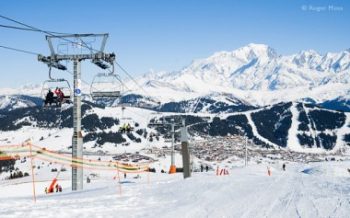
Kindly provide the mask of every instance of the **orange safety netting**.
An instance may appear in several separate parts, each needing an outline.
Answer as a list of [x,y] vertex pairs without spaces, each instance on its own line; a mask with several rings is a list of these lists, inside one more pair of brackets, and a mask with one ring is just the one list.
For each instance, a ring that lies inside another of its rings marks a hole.
[[8,145],[0,146],[0,160],[6,160],[17,159],[25,157],[31,157],[30,150],[31,148],[32,156],[33,158],[41,160],[55,163],[68,166],[81,167],[88,169],[95,170],[115,170],[123,172],[132,173],[138,173],[148,171],[150,162],[146,162],[137,164],[114,161],[103,161],[95,160],[84,158],[72,158],[72,156],[53,151],[48,150],[45,148],[33,145],[26,143],[28,144],[14,145]]

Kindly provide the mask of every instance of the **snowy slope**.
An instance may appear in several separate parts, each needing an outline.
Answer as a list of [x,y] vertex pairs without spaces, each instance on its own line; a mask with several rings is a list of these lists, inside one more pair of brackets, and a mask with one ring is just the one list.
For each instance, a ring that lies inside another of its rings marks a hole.
[[84,183],[84,191],[71,192],[69,180],[58,180],[63,187],[63,193],[46,195],[42,192],[49,181],[36,183],[38,199],[34,204],[32,200],[32,189],[29,177],[26,183],[14,184],[8,183],[0,185],[0,216],[4,218],[11,217],[92,217],[189,217],[193,218],[200,217],[334,217],[347,218],[350,207],[349,198],[350,194],[348,186],[349,174],[346,169],[350,167],[349,162],[330,163],[324,162],[311,164],[287,164],[287,172],[280,171],[280,163],[271,166],[272,176],[267,176],[266,169],[266,164],[252,165],[247,168],[231,168],[229,176],[215,176],[214,170],[207,173],[194,173],[192,178],[183,180],[181,174],[173,175],[156,173],[148,175],[144,173],[140,179],[134,179],[129,176],[121,181],[121,186],[113,178],[114,174],[105,174],[93,179],[91,184]]
[[21,108],[32,107],[40,104],[41,105],[42,104],[42,100],[40,98],[28,96],[26,95],[9,95],[5,96],[0,96],[0,110],[8,110],[6,111],[17,109],[17,108]]
[[[199,138],[236,135],[240,134],[240,129],[258,146],[280,148],[287,148],[293,151],[304,152],[337,152],[346,148],[350,142],[349,113],[329,110],[302,103],[292,102],[282,103],[256,109],[247,107],[243,110],[238,110],[229,111],[237,106],[225,106],[224,102],[233,104],[232,99],[222,98],[219,105],[214,106],[217,102],[211,103],[210,101],[201,99],[188,105],[180,104],[164,105],[158,111],[135,107],[101,107],[87,102],[83,104],[83,117],[82,121],[85,151],[95,152],[99,150],[110,153],[123,152],[134,152],[146,147],[154,146],[158,147],[169,146],[170,142],[165,139],[169,137],[169,126],[149,126],[154,120],[163,117],[169,122],[171,118],[180,121],[182,117],[186,117],[186,123],[189,127],[189,131],[191,135]],[[71,148],[72,120],[72,107],[65,107],[61,109],[47,109],[40,107],[19,108],[9,111],[0,111],[0,140],[6,142],[0,144],[16,144],[21,143],[31,137],[38,145],[56,150],[69,152]],[[119,132],[120,127],[128,122],[135,129],[128,134]],[[196,113],[189,113],[185,111],[186,107],[196,107]],[[228,108],[214,113],[207,113],[211,110],[214,110]],[[156,140],[151,141],[150,135],[157,135]]]

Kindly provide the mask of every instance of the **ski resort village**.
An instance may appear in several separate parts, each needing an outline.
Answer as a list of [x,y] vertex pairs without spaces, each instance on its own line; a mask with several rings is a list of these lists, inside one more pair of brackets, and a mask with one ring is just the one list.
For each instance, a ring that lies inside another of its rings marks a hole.
[[350,52],[348,23],[350,4],[339,1],[200,1],[92,1],[43,1],[16,1],[0,1],[0,218],[38,217],[180,217],[197,218],[207,217],[258,218],[262,217],[305,218],[350,218]]

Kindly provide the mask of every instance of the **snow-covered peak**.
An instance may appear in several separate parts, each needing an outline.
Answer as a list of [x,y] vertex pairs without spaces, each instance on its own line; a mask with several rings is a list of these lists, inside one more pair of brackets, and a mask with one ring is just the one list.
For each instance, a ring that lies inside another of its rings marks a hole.
[[297,68],[316,69],[320,64],[322,57],[320,54],[313,50],[309,50],[305,51],[302,51],[295,55],[293,55],[293,59],[292,62]]
[[257,44],[251,43],[246,46],[240,48],[232,52],[234,54],[238,55],[242,55],[244,56],[249,60],[257,58],[260,59],[265,59],[276,58],[277,56],[277,54],[274,49],[273,49],[267,45],[263,44]]
[[[254,96],[249,96],[253,93],[266,93],[263,95],[258,94],[255,103],[260,102],[269,103],[281,101],[287,101],[293,99],[309,97],[308,95],[315,97],[313,90],[317,89],[319,93],[324,93],[321,88],[325,85],[324,90],[329,90],[333,83],[338,87],[347,87],[349,86],[337,85],[350,83],[350,52],[346,50],[340,52],[321,54],[313,50],[306,50],[292,55],[284,56],[276,53],[274,49],[264,44],[254,44],[252,43],[232,51],[225,51],[217,52],[206,58],[194,60],[191,64],[178,71],[170,72],[152,73],[141,78],[142,84],[154,89],[154,84],[159,90],[163,84],[165,89],[171,90],[173,97],[178,90],[180,95],[190,92],[205,95],[213,92],[222,93],[232,93],[241,98],[246,98],[248,94],[250,99],[254,99]],[[316,96],[317,99],[324,99],[325,95],[334,98],[341,94],[346,93],[346,90],[334,90],[330,96],[329,92],[322,96]],[[293,93],[293,90],[305,90],[301,93]],[[157,80],[162,83],[156,83]],[[186,98],[187,95],[181,97]]]
[[340,72],[346,70],[350,68],[350,52],[346,50],[336,53],[327,52],[324,56],[312,50],[307,50],[309,51],[303,51],[293,56],[293,62],[296,66],[308,69],[316,70],[319,72],[328,72],[335,73]]
[[213,55],[205,59],[199,60],[197,61],[200,62],[204,62],[202,61],[211,62],[216,62],[218,63],[229,62],[233,63],[239,61],[245,63],[243,62],[248,62],[254,59],[258,59],[262,61],[266,61],[277,57],[275,50],[268,46],[264,44],[254,44],[252,43],[245,46],[232,51],[223,51],[214,53]]
[[167,74],[169,73],[165,71],[158,71],[160,72],[155,71],[152,69],[150,69],[148,73],[143,74],[141,78],[145,80],[158,80],[160,79]]

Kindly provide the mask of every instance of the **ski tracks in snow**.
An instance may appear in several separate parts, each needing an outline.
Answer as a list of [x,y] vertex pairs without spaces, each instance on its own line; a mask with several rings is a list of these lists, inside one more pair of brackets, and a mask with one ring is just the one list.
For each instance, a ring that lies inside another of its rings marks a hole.
[[[264,215],[260,217],[267,217],[265,213],[270,213],[270,212],[274,206],[278,203],[278,199],[276,195],[278,195],[278,192],[273,190],[278,186],[277,184],[281,183],[281,181],[283,177],[283,172],[282,174],[272,181],[270,183],[267,187],[262,189],[259,193],[254,199],[257,199],[253,202],[249,202],[247,210],[239,217],[243,218],[258,217],[263,214]],[[264,210],[265,207],[266,209],[266,202],[271,201],[269,200],[273,200],[273,203],[268,207],[269,208]],[[283,181],[284,186],[285,185],[285,181]],[[268,179],[272,179],[269,176]],[[256,191],[258,190],[253,190]]]
[[[293,169],[292,171],[286,172],[280,171],[275,173],[275,175],[279,174],[275,180],[267,180],[263,185],[251,190],[251,192],[256,193],[255,197],[251,197],[241,196],[244,197],[240,217],[244,218],[259,217],[269,218],[276,217],[346,217],[345,212],[350,206],[349,196],[343,194],[335,188],[339,185],[335,180],[334,189],[334,195],[330,196],[328,192],[323,192],[322,187],[327,184],[317,182],[313,176],[302,174],[300,169]],[[338,196],[336,198],[331,196]],[[340,183],[345,183],[344,181]]]

